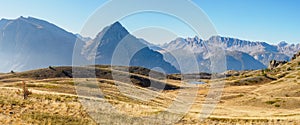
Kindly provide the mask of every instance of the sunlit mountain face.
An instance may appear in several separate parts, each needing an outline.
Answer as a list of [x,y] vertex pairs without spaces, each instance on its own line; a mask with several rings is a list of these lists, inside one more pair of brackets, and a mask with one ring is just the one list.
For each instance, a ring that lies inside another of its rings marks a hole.
[[[53,24],[46,21],[30,17],[21,17],[13,20],[3,19],[0,22],[0,57],[1,61],[0,72],[8,72],[12,70],[17,71],[23,71],[52,66],[72,65],[72,59],[75,43],[81,46],[79,50],[85,60],[89,61],[94,60],[96,64],[103,64],[139,66],[151,69],[155,67],[160,67],[168,73],[177,73],[183,68],[187,71],[195,69],[190,69],[190,63],[196,63],[189,60],[188,55],[195,57],[199,66],[199,71],[206,72],[210,72],[210,57],[213,55],[207,51],[208,47],[218,46],[223,48],[226,54],[226,62],[228,70],[253,70],[266,68],[271,60],[290,60],[294,53],[300,50],[300,44],[289,44],[283,41],[277,45],[272,45],[265,42],[255,42],[219,36],[214,36],[207,40],[203,40],[198,37],[190,38],[178,38],[161,46],[157,46],[142,39],[139,39],[132,35],[118,22],[114,23],[100,31],[96,37],[92,39],[83,37],[78,34],[73,34]],[[129,60],[113,62],[114,54],[119,51],[120,59]],[[184,62],[180,68],[178,65],[178,61]],[[127,52],[127,55],[121,55]],[[174,56],[178,57],[176,61]]]
[[[160,47],[163,49],[180,53],[184,50],[189,50],[197,56],[201,60],[209,59],[209,53],[207,53],[208,47],[213,46],[220,46],[226,51],[228,68],[230,70],[252,70],[266,68],[271,60],[286,60],[286,61],[290,60],[294,53],[298,52],[300,49],[300,44],[289,44],[285,42],[282,42],[277,45],[272,45],[265,42],[255,42],[243,40],[232,38],[218,36],[214,36],[207,40],[203,40],[197,37],[191,38],[178,38],[175,40],[165,44]],[[201,64],[201,61],[198,62]],[[185,54],[181,55],[184,56]]]
[[14,20],[10,20],[2,19],[0,22],[0,58],[2,62],[0,69],[1,72],[7,72],[11,70],[21,71],[39,68],[46,67],[50,65],[71,65],[73,47],[76,40],[76,36],[48,22],[34,18],[30,17],[27,18],[21,17]]

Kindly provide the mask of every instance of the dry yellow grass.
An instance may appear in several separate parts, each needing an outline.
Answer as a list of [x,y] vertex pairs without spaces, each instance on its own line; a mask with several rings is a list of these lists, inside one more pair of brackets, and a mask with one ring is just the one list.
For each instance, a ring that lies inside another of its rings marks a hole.
[[77,102],[77,97],[65,96],[61,95],[41,94],[37,94],[35,93],[28,98],[28,100],[25,100],[20,96],[15,93],[16,91],[15,89],[5,88],[1,88],[0,95],[0,124],[45,124],[49,123],[54,124],[66,124],[64,123],[73,124],[96,124],[85,112],[82,108],[79,102]]
[[[117,81],[107,78],[103,78],[95,79],[99,85],[95,86],[89,83],[89,79],[85,78],[76,79],[85,83],[82,87],[91,91],[95,89],[101,89],[105,96],[104,97],[94,98],[98,95],[86,96],[77,96],[74,84],[73,79],[62,76],[60,77],[54,77],[56,73],[51,74],[51,78],[37,76],[33,71],[25,73],[20,73],[20,75],[6,74],[0,74],[0,124],[76,124],[97,124],[88,113],[88,109],[85,110],[77,98],[97,101],[101,104],[103,101],[107,101],[123,114],[109,112],[104,110],[99,112],[95,111],[103,119],[101,124],[121,124],[122,120],[134,124],[163,124],[168,123],[169,118],[178,116],[179,114],[164,111],[175,101],[179,102],[183,100],[174,100],[181,89],[168,90],[162,91],[150,89],[128,84],[123,81]],[[273,70],[255,71],[246,71],[225,79],[226,84],[221,99],[212,114],[204,121],[199,121],[200,114],[210,86],[211,81],[207,80],[202,80],[209,84],[197,85],[200,89],[197,93],[197,97],[190,110],[180,119],[175,124],[267,124],[298,124],[300,119],[300,60],[298,59]],[[27,81],[28,88],[33,91],[28,100],[24,100],[15,93],[19,87],[21,81]],[[153,78],[149,79],[159,82],[165,82],[170,85],[179,86],[189,86],[177,80],[170,80],[165,81]],[[165,117],[155,117],[145,120],[140,117],[153,116],[162,112]],[[149,78],[139,71],[139,74],[131,73],[142,78]],[[183,88],[188,92],[199,88],[191,87]],[[107,66],[98,68],[108,71]],[[122,86],[125,91],[120,91],[119,86]],[[140,100],[144,98],[153,98],[150,100]],[[37,72],[42,74],[42,69]],[[125,73],[122,70],[118,73]],[[186,93],[188,98],[190,93]],[[47,70],[48,74],[51,71]]]

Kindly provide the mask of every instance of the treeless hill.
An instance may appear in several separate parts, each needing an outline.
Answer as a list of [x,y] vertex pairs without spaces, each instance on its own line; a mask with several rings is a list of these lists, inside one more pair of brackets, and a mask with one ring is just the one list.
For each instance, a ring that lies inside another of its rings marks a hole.
[[[79,67],[51,67],[51,66],[48,68],[29,71],[17,73],[12,73],[0,75],[0,82],[3,81],[11,80],[15,78],[20,78],[34,80],[39,80],[55,78],[73,78],[73,74],[75,78],[91,78],[95,77],[99,79],[116,80],[120,80],[120,82],[129,83],[133,82],[131,83],[144,87],[150,87],[151,82],[153,84],[152,87],[161,86],[165,86],[164,90],[165,89],[176,89],[180,88],[178,86],[169,84],[162,81],[163,80],[167,78],[167,76],[162,73],[150,70],[145,68],[139,67],[114,66],[114,67],[102,65],[103,66],[97,65],[99,66]],[[130,81],[128,81],[126,77],[130,77]],[[123,80],[127,80],[127,81],[123,81]]]
[[297,58],[281,66],[277,67],[273,69],[269,69],[253,71],[248,71],[240,72],[239,75],[233,76],[226,78],[226,85],[224,89],[222,98],[215,111],[210,117],[213,119],[224,120],[230,121],[235,119],[244,120],[255,119],[259,121],[262,120],[266,120],[266,122],[274,120],[283,121],[286,122],[279,122],[276,124],[294,124],[293,120],[294,121],[299,121],[300,119],[300,57]]
[[[60,124],[66,123],[75,124],[97,124],[80,105],[78,98],[97,101],[106,100],[126,115],[115,114],[110,112],[101,111],[101,116],[103,124],[117,123],[121,124],[123,120],[138,124],[165,124],[169,122],[170,118],[179,115],[167,111],[168,107],[175,102],[181,102],[185,100],[175,99],[181,91],[186,91],[185,95],[187,100],[191,95],[193,90],[197,90],[197,97],[194,101],[190,110],[181,117],[175,124],[298,124],[300,120],[300,62],[299,57],[283,65],[270,70],[270,69],[251,71],[230,71],[226,73],[228,77],[219,79],[195,78],[196,80],[205,82],[206,84],[192,86],[184,81],[180,81],[181,75],[177,74],[165,76],[161,77],[161,73],[138,67],[120,67],[96,66],[97,86],[91,84],[92,78],[86,78],[91,72],[85,68],[81,71],[80,68],[72,73],[72,67],[55,67],[30,71],[26,72],[4,74],[0,75],[0,107],[0,112],[0,123],[7,124],[19,123],[34,124],[47,124],[45,123]],[[225,84],[221,98],[212,112],[206,120],[200,122],[199,118],[202,112],[203,104],[210,104],[206,102],[208,93],[211,89],[212,83],[217,80],[222,80]],[[98,95],[86,96],[77,95],[74,82],[72,77],[76,74],[78,70],[82,77],[76,79],[84,83],[83,87],[91,91],[98,87],[103,91],[104,96],[100,98],[94,98]],[[29,96],[29,100],[22,100],[20,96],[15,93],[20,86],[21,81],[27,81],[28,88],[33,91],[33,95]],[[171,89],[167,89],[159,90],[154,88],[148,87],[147,81],[156,81],[157,84],[165,84],[171,86]],[[136,83],[134,88],[126,81],[116,79],[112,79],[112,70],[114,75],[119,76],[130,76],[130,80]],[[154,119],[143,119],[144,116],[153,116],[160,113],[165,113],[164,117],[158,117]],[[120,92],[119,85],[123,86],[126,92]],[[146,101],[142,100],[150,97],[154,99]],[[194,78],[194,74],[184,76]],[[164,80],[163,77],[172,78]],[[210,76],[210,74],[205,75]]]

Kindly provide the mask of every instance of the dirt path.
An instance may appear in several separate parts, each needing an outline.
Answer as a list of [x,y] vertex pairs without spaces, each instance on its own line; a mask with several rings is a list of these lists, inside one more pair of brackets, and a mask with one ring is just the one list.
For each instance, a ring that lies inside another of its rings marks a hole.
[[[80,96],[72,94],[63,93],[55,92],[44,91],[40,90],[30,89],[28,90],[36,94],[45,94],[52,95],[65,96],[76,97],[84,99],[87,99],[99,101],[104,101],[106,100],[102,98],[90,97],[84,96]],[[0,89],[5,89],[14,90],[18,91],[16,90],[20,90],[20,88],[10,87],[0,87]]]

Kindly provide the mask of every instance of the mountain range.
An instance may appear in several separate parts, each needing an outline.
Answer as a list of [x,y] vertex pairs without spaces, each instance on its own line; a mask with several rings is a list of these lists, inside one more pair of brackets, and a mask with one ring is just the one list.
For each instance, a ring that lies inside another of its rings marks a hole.
[[[191,38],[178,38],[175,40],[160,46],[162,49],[155,49],[163,54],[166,50],[173,53],[186,53],[181,55],[183,56],[188,53],[184,50],[189,50],[190,54],[194,54],[199,61],[199,66],[205,60],[209,61],[209,57],[208,48],[211,46],[217,46],[223,48],[226,54],[227,70],[253,70],[266,68],[271,60],[278,60],[282,61],[284,60],[289,61],[293,55],[293,54],[297,53],[300,49],[300,44],[289,44],[285,42],[281,42],[277,45],[272,45],[265,42],[254,42],[243,40],[232,38],[217,36],[213,36],[207,40],[203,40],[197,37]],[[204,67],[208,67],[207,65],[204,65]],[[173,60],[168,60],[171,61]],[[205,63],[206,64],[210,63]]]
[[[49,22],[31,17],[21,17],[13,20],[3,19],[0,20],[0,57],[1,63],[0,68],[0,72],[19,71],[29,70],[39,68],[47,67],[53,65],[59,66],[64,65],[72,65],[72,58],[75,44],[83,47],[79,50],[86,60],[95,60],[96,64],[106,64],[121,65],[140,66],[151,69],[164,71],[167,73],[179,73],[179,70],[183,67],[188,69],[191,62],[188,58],[190,54],[195,56],[201,72],[210,72],[210,58],[212,55],[206,49],[217,45],[225,50],[227,69],[232,70],[253,70],[266,68],[271,60],[290,60],[293,54],[300,50],[300,44],[290,44],[282,42],[277,45],[272,45],[265,42],[254,42],[232,38],[218,36],[214,36],[207,40],[203,40],[197,37],[191,38],[180,38],[160,46],[152,44],[142,39],[139,39],[132,35],[118,22],[104,28],[94,39],[82,37],[78,34],[71,33]],[[178,57],[186,62],[180,68],[174,56]],[[187,54],[185,50],[191,50]]]
[[[20,18],[13,20],[2,19],[0,22],[0,58],[2,62],[0,66],[0,72],[21,71],[46,67],[54,65],[57,66],[68,65],[72,65],[72,60],[75,43],[80,46],[82,53],[87,60],[95,59],[96,64],[109,64],[114,63],[114,65],[122,65],[139,66],[151,69],[159,67],[167,73],[178,73],[179,71],[169,63],[164,60],[162,54],[151,49],[145,44],[138,39],[131,35],[129,33],[119,22],[117,22],[105,28],[99,33],[95,39],[85,38],[77,34],[70,33],[46,21],[45,21],[30,17],[26,18],[21,16]],[[112,61],[113,52],[119,43],[123,44],[123,51],[118,53],[125,54],[132,57],[128,64],[124,64],[126,57],[122,58],[114,58],[117,59],[124,59],[119,61]]]

